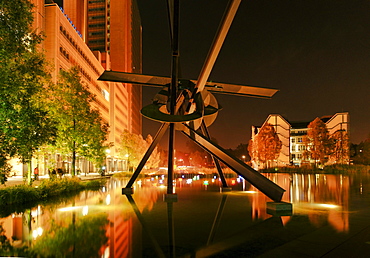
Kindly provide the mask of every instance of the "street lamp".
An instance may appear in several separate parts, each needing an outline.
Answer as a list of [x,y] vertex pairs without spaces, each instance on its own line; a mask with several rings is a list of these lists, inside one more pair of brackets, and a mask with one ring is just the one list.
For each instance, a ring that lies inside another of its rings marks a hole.
[[242,155],[243,162],[245,163],[245,160],[246,156],[244,155]]

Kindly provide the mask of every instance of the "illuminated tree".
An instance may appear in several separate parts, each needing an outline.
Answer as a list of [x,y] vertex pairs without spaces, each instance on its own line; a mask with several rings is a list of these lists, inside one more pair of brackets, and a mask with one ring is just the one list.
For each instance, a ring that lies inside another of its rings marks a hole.
[[[31,31],[33,19],[32,11],[33,5],[28,0],[15,0],[13,1],[1,1],[0,10],[0,104],[0,165],[5,168],[7,159],[11,157],[19,157],[23,163],[29,163],[28,176],[28,182],[31,183],[31,160],[34,153],[41,145],[52,142],[55,135],[55,129],[48,114],[43,107],[40,96],[43,89],[43,85],[49,80],[50,75],[46,67],[45,59],[42,53],[38,52],[38,45],[42,40],[41,35]],[[2,169],[1,174],[10,169]]]
[[62,153],[71,155],[71,175],[74,176],[76,167],[76,154],[83,156],[99,165],[104,161],[105,155],[105,151],[110,145],[106,143],[108,132],[108,125],[103,122],[100,112],[90,105],[94,101],[95,97],[81,81],[78,69],[73,66],[69,71],[61,70],[58,82],[54,85],[51,84],[48,89],[48,95],[47,100],[49,110],[52,115],[57,127],[58,132],[56,144],[58,149]]
[[262,126],[262,127],[258,133],[250,143],[249,149],[252,160],[258,163],[262,163],[266,169],[267,168],[270,167],[272,162],[278,158],[282,145],[282,143],[275,131],[274,127],[271,124],[267,123]]
[[189,155],[189,159],[191,160],[190,165],[193,166],[203,166],[205,163],[205,155],[207,155],[206,152],[202,152],[196,151],[195,152],[191,152]]
[[[186,145],[190,152],[189,157],[190,161],[191,160],[190,165],[200,166],[204,166],[207,160],[204,158],[207,156],[209,156],[208,152],[207,152],[192,140],[188,140],[186,143]],[[212,141],[216,142],[215,138],[214,140],[213,138]]]
[[[138,166],[145,153],[153,140],[152,136],[148,135],[145,141],[142,136],[134,133],[130,133],[128,130],[124,130],[121,136],[121,145],[120,152],[121,158],[126,159],[128,168],[132,168],[133,169]],[[151,155],[146,164],[147,167],[150,168],[158,167],[160,160],[160,154],[157,147],[153,151]]]
[[330,138],[333,145],[332,150],[332,152],[329,158],[331,163],[348,164],[349,162],[349,140],[348,133],[344,130],[338,130],[331,135]]
[[326,125],[320,118],[317,118],[311,122],[308,126],[308,130],[307,135],[305,140],[306,148],[306,155],[311,157],[315,162],[315,167],[319,164],[324,165],[328,160],[329,155],[331,154],[332,146],[332,142],[329,135]]
[[[150,168],[155,168],[159,166],[160,160],[160,153],[157,147],[153,150],[153,151],[151,155],[146,164],[147,167]],[[149,147],[153,141],[153,138],[149,133],[146,139],[145,138],[147,148],[145,149],[149,148]]]

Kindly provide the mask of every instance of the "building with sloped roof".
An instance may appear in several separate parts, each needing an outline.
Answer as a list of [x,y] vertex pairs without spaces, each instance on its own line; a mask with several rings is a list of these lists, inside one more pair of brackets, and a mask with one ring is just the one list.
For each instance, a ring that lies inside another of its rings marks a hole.
[[[307,147],[304,142],[304,138],[307,134],[308,130],[308,126],[311,121],[290,121],[279,114],[270,114],[261,126],[252,126],[252,134],[251,136],[252,140],[257,136],[262,126],[266,124],[271,124],[274,128],[277,135],[282,143],[282,146],[278,158],[272,162],[273,166],[279,167],[292,165],[299,166],[309,163],[314,163],[314,160],[304,158],[304,153]],[[330,136],[338,132],[346,132],[348,136],[350,131],[349,114],[348,112],[340,112],[342,113],[337,113],[331,116],[324,116],[320,118],[326,125]],[[348,153],[343,157],[338,160],[329,160],[329,163],[348,163],[349,159]],[[254,161],[252,165],[256,169],[261,168],[261,164],[257,164],[258,162]]]

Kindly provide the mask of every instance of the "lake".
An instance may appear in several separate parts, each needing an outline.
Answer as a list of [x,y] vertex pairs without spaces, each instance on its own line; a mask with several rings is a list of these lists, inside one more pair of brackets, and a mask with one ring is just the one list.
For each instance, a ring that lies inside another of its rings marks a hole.
[[[271,201],[247,182],[239,177],[227,178],[228,185],[233,188],[231,192],[220,192],[220,180],[212,176],[178,174],[175,183],[175,192],[178,198],[176,202],[166,202],[163,197],[166,192],[166,179],[160,175],[139,179],[134,185],[134,194],[128,196],[120,194],[128,179],[111,178],[101,190],[96,192],[90,191],[82,192],[76,196],[57,203],[37,206],[1,219],[7,237],[17,239],[13,244],[20,245],[25,243],[33,248],[39,254],[57,257],[217,257],[254,257],[262,255],[274,257],[274,252],[282,252],[285,246],[318,233],[326,241],[331,240],[329,244],[313,248],[304,252],[311,252],[313,257],[320,257],[322,252],[335,252],[335,248],[361,230],[357,222],[368,223],[370,211],[370,175],[283,174],[278,172],[265,175],[286,190],[282,201],[293,203],[293,214],[286,216],[272,216],[266,212],[266,203]],[[370,249],[370,236],[367,245]],[[297,247],[297,257],[300,251]]]

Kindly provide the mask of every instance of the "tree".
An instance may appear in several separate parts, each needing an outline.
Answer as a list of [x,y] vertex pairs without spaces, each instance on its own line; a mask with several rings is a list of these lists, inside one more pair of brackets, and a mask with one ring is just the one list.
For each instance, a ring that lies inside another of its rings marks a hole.
[[[120,152],[121,158],[126,159],[128,168],[132,168],[133,169],[138,166],[140,162],[153,140],[152,135],[148,135],[145,141],[142,136],[134,133],[130,133],[128,130],[124,130],[121,136],[121,147]],[[147,168],[153,168],[158,166],[160,161],[160,154],[157,147],[153,151],[151,155],[146,164]]]
[[[146,164],[147,167],[150,168],[155,168],[159,166],[160,160],[160,153],[157,147],[153,150],[153,151],[151,155]],[[149,134],[148,134],[145,140],[147,145],[147,149],[151,145],[153,141],[153,137]]]
[[307,135],[305,140],[307,156],[310,156],[315,162],[315,168],[318,163],[323,165],[327,162],[328,158],[331,153],[330,152],[332,148],[332,142],[329,135],[326,125],[320,118],[317,118],[311,122],[308,126],[308,130]]
[[331,143],[332,141],[333,147],[332,152],[329,158],[332,163],[347,164],[349,163],[349,146],[350,148],[348,133],[344,130],[339,130],[335,132],[330,136]]
[[358,164],[369,165],[370,165],[370,133],[369,136],[363,141],[355,147],[353,158],[354,163]]
[[78,67],[72,67],[69,71],[61,70],[57,84],[50,84],[48,90],[48,107],[51,114],[52,114],[58,130],[56,145],[61,152],[65,154],[67,153],[71,155],[71,175],[74,176],[76,167],[76,155],[77,153],[94,162],[98,165],[101,165],[105,158],[105,151],[110,145],[106,143],[108,132],[108,124],[104,123],[99,111],[90,105],[95,100],[95,96],[89,91],[86,85],[81,82]]
[[33,18],[32,11],[33,5],[27,0],[16,0],[12,1],[1,1],[0,10],[0,103],[0,136],[1,140],[0,145],[0,165],[5,166],[9,157],[19,157],[23,163],[29,163],[28,178],[28,182],[31,183],[31,164],[30,162],[34,152],[43,144],[53,142],[55,134],[55,128],[52,123],[49,114],[44,110],[40,96],[43,90],[43,86],[50,78],[50,73],[48,72],[43,54],[38,52],[38,45],[42,40],[42,36],[32,31],[32,26]]
[[228,151],[236,157],[243,161],[243,162],[247,162],[251,160],[251,158],[248,152],[249,148],[248,144],[241,143],[234,149],[228,149]]
[[251,147],[249,148],[251,157],[253,161],[263,164],[265,168],[269,167],[272,161],[278,158],[282,145],[282,143],[275,131],[274,127],[271,124],[267,123],[263,125],[258,133],[250,144]]

